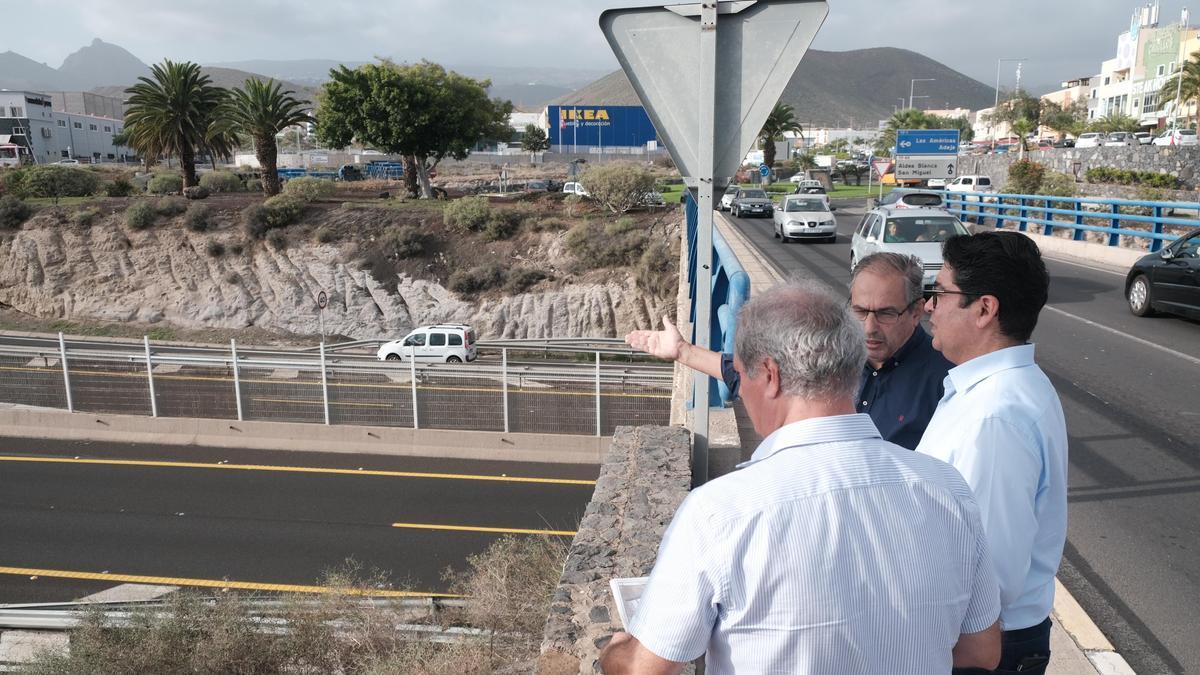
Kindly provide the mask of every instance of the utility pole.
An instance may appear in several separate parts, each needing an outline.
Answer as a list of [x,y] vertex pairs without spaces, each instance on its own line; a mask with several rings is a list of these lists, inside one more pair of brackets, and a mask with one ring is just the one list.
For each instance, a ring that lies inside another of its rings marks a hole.
[[910,110],[913,106],[914,91],[915,87],[915,82],[920,81],[927,81],[931,82],[937,80],[934,78],[915,78],[910,81],[910,94],[908,100],[908,107]]

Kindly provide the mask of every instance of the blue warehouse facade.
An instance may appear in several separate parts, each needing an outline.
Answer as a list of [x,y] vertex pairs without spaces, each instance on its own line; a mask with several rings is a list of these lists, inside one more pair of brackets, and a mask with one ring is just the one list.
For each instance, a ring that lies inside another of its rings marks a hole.
[[569,151],[573,148],[583,149],[600,148],[638,148],[644,150],[661,146],[655,129],[643,107],[637,106],[581,105],[547,106],[545,119],[550,144],[560,151]]

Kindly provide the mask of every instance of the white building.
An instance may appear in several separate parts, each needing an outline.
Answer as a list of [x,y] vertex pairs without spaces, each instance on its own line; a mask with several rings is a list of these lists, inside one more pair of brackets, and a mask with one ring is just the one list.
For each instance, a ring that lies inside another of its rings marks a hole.
[[129,148],[115,146],[112,141],[114,135],[121,132],[124,126],[121,120],[111,118],[53,110],[51,96],[33,92],[0,90],[0,145],[16,145],[23,160],[38,164],[46,164],[69,158],[88,163],[117,162],[133,159],[133,153]]

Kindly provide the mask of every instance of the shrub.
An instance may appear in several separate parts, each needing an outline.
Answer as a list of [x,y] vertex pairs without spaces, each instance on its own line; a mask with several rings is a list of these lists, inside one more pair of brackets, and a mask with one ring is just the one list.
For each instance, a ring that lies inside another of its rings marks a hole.
[[591,198],[601,204],[611,212],[617,214],[624,213],[641,204],[646,193],[654,191],[654,176],[646,167],[625,163],[613,163],[589,168],[581,178],[581,182],[586,186]]
[[519,228],[523,217],[521,213],[505,209],[492,210],[484,227],[483,232],[485,239],[492,241],[510,238]]
[[183,181],[180,175],[173,173],[156,173],[151,176],[146,186],[146,190],[153,194],[164,194],[181,192],[183,187]]
[[288,242],[286,233],[281,230],[275,229],[277,230],[271,230],[267,235],[267,242],[274,248],[278,250],[286,249]]
[[498,287],[504,282],[503,268],[498,263],[490,263],[465,270],[461,270],[452,274],[449,280],[449,287],[452,291],[465,295],[470,295]]
[[229,252],[233,255],[241,256],[244,252],[244,246],[241,242],[237,242],[232,244],[228,247]]
[[337,240],[337,234],[334,229],[326,226],[322,226],[315,231],[315,238],[318,243],[322,243],[324,244],[331,243]]
[[488,221],[491,212],[491,208],[486,197],[478,196],[464,197],[450,202],[443,208],[443,220],[446,225],[451,225],[463,231],[476,231],[482,229]]
[[5,229],[17,229],[29,218],[32,213],[31,207],[19,198],[11,194],[0,197],[0,228]]
[[559,218],[550,217],[533,221],[531,228],[534,232],[555,231],[560,231],[568,228],[567,223]]
[[263,189],[261,180],[252,178],[246,180],[244,183],[244,190],[251,192],[261,192]]
[[381,248],[389,257],[404,258],[418,257],[424,254],[429,238],[415,226],[406,225],[389,229],[380,239]]
[[165,197],[158,200],[155,207],[159,214],[168,217],[172,217],[185,212],[189,208],[185,200],[177,198]]
[[127,225],[133,229],[138,230],[143,230],[153,226],[158,216],[158,210],[148,201],[140,200],[129,206],[125,215]]
[[1005,187],[1005,192],[1020,194],[1036,194],[1041,184],[1046,172],[1045,166],[1027,159],[1015,161],[1009,168],[1008,175],[1008,183]]
[[542,270],[529,268],[520,268],[509,273],[503,289],[506,293],[513,294],[522,293],[549,276]]
[[243,213],[243,221],[247,232],[252,238],[261,239],[269,230],[285,226],[294,222],[303,211],[305,203],[302,199],[291,195],[277,195],[260,204],[250,206]]
[[101,215],[101,211],[96,208],[87,208],[72,213],[72,220],[75,225],[82,227],[91,227],[97,218]]
[[678,286],[678,256],[666,242],[656,241],[649,244],[639,258],[635,271],[635,280],[638,287],[658,298],[668,298],[674,295]]
[[69,166],[43,165],[24,168],[15,173],[6,183],[12,193],[18,196],[47,198],[76,197],[88,196],[98,191],[100,181],[98,175],[91,171]]
[[306,202],[310,202],[331,198],[335,191],[335,186],[332,180],[306,176],[302,176],[291,179],[284,183],[282,192],[286,195],[297,196]]
[[567,233],[566,242],[567,247],[580,263],[586,267],[593,268],[627,266],[633,264],[647,243],[647,236],[631,219],[623,218],[606,225],[592,221],[578,224]]
[[206,245],[206,253],[211,257],[217,258],[223,256],[226,250],[224,244],[218,241],[210,240]]
[[104,190],[107,197],[127,197],[133,194],[135,189],[133,183],[127,178],[123,176],[115,179],[106,185],[105,184]]
[[199,185],[206,188],[213,193],[224,193],[239,192],[243,190],[244,186],[241,179],[234,173],[227,171],[214,171],[203,174],[199,180]]
[[190,230],[196,232],[204,232],[212,227],[211,216],[211,212],[209,208],[202,204],[192,204],[187,210],[184,216],[184,224]]
[[1085,173],[1086,180],[1091,183],[1116,183],[1124,185],[1146,185],[1153,187],[1167,189],[1176,189],[1180,183],[1177,178],[1169,174],[1156,172],[1119,169],[1108,167],[1091,167]]
[[1048,171],[1043,178],[1039,192],[1039,194],[1052,196],[1069,197],[1077,196],[1078,193],[1074,177],[1064,173]]

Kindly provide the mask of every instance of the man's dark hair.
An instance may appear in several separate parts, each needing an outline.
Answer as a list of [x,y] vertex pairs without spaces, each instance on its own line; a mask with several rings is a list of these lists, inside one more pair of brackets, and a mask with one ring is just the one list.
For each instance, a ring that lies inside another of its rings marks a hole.
[[[1048,297],[1049,276],[1037,245],[1028,237],[1017,232],[993,231],[969,235],[957,235],[946,240],[943,247],[943,261],[953,269],[955,282],[962,292],[973,295],[993,295],[999,300],[999,323],[1001,332],[1007,337],[1020,343],[1027,342],[1036,325],[1038,316]],[[968,303],[974,298],[964,295],[962,303]]]

